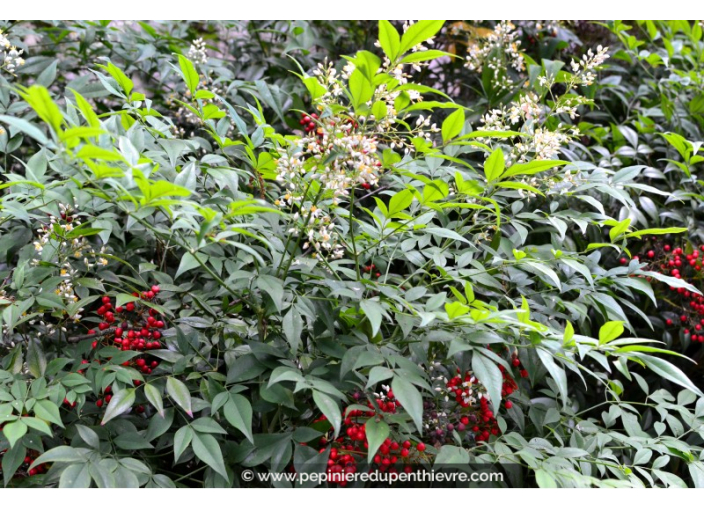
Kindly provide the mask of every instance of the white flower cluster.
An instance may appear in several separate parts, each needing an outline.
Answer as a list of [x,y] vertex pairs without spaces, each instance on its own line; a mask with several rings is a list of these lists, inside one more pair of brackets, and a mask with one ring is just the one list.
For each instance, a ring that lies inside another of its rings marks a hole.
[[187,56],[190,60],[196,64],[201,65],[205,65],[208,61],[208,56],[206,50],[206,45],[202,38],[198,38],[193,41],[188,52]]
[[609,58],[608,47],[603,47],[599,45],[595,54],[592,49],[589,49],[587,53],[583,55],[579,62],[572,60],[570,65],[573,73],[573,80],[578,81],[578,83],[591,86],[596,78],[596,70],[605,60]]
[[495,26],[493,30],[486,37],[470,42],[466,59],[465,67],[477,72],[482,72],[484,68],[492,69],[493,73],[493,78],[500,89],[506,90],[514,85],[514,81],[508,75],[508,69],[513,68],[517,73],[525,70],[525,62],[519,48],[520,44],[518,40],[519,34],[514,24],[509,21],[502,21]]
[[[609,57],[607,48],[599,46],[595,52],[590,50],[577,62],[573,61],[571,65],[573,73],[565,84],[568,93],[553,99],[551,107],[544,104],[536,93],[532,92],[523,93],[506,107],[493,109],[485,114],[481,119],[481,131],[498,131],[521,130],[520,141],[514,144],[506,156],[506,163],[510,165],[516,162],[525,162],[534,159],[540,160],[551,159],[557,154],[561,147],[565,145],[572,139],[580,135],[579,128],[561,123],[550,130],[544,126],[547,119],[557,115],[565,115],[574,120],[578,115],[578,107],[590,102],[587,98],[570,92],[578,85],[591,85],[596,78],[596,69]],[[539,86],[549,91],[555,83],[555,76],[541,75],[537,81]]]
[[[60,266],[59,273],[61,280],[54,292],[61,298],[68,302],[77,302],[78,298],[74,291],[73,281],[80,276],[78,270],[73,267],[72,259],[82,259],[86,269],[108,265],[108,261],[105,257],[105,246],[101,247],[99,252],[95,253],[87,240],[84,236],[71,237],[69,234],[81,225],[81,221],[73,216],[73,209],[70,205],[59,203],[60,217],[49,215],[48,223],[37,229],[39,236],[38,240],[33,243],[37,257],[32,261],[33,265],[38,265],[41,257]],[[77,314],[71,318],[78,320],[81,316]]]
[[[281,187],[281,194],[274,204],[292,211],[294,223],[288,234],[305,236],[304,250],[314,250],[313,256],[340,258],[345,254],[331,213],[341,200],[348,198],[355,187],[369,189],[378,185],[381,165],[378,155],[378,146],[382,141],[392,149],[402,149],[407,153],[414,150],[414,146],[398,135],[395,102],[401,93],[381,85],[377,87],[368,103],[369,108],[378,101],[387,105],[384,117],[357,116],[342,105],[341,101],[349,78],[356,70],[353,63],[348,63],[340,74],[328,62],[318,65],[313,74],[326,91],[315,103],[318,113],[304,116],[302,122],[306,127],[306,135],[297,140],[277,161],[277,180]],[[431,119],[420,116],[410,130],[403,126],[406,137],[423,137],[430,141],[430,133],[439,130]],[[389,73],[399,84],[406,84],[408,79],[401,64],[392,68],[388,61],[377,71]],[[414,94],[411,99],[422,100],[420,94]]]
[[0,64],[0,70],[4,70],[13,75],[17,67],[25,65],[25,60],[22,58],[23,50],[19,49],[12,45],[6,35],[0,30],[0,57],[2,60]]

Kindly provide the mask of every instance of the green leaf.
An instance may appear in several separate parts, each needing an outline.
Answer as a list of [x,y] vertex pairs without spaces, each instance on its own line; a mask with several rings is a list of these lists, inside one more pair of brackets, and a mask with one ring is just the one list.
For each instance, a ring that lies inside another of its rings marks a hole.
[[463,128],[465,120],[465,115],[463,109],[456,109],[443,121],[441,131],[443,142],[446,143],[453,138],[460,134]]
[[43,121],[53,128],[56,133],[60,132],[63,121],[63,117],[58,107],[51,97],[47,89],[39,85],[34,85],[26,89],[24,89],[19,93],[22,97],[32,108]]
[[24,437],[28,430],[27,425],[22,421],[19,420],[11,422],[5,424],[2,431],[9,443],[11,448],[13,448],[16,442],[23,437]]
[[93,128],[100,128],[100,122],[98,117],[90,103],[80,94],[73,89],[69,89],[74,95],[76,100],[76,104],[86,120],[89,126]]
[[365,430],[368,443],[368,462],[371,464],[376,452],[383,443],[385,439],[389,437],[390,431],[389,425],[383,421],[377,421],[377,417],[371,417],[366,423]]
[[51,437],[53,435],[51,429],[46,422],[40,419],[33,417],[21,417],[20,421],[24,422],[27,425],[35,430],[39,431]]
[[413,384],[403,377],[396,375],[392,381],[392,389],[395,397],[401,404],[406,411],[411,417],[419,433],[423,431],[422,425],[423,405],[422,397],[420,393]]
[[117,83],[123,90],[127,96],[129,96],[134,86],[133,81],[125,75],[123,71],[110,62],[106,66],[102,65],[97,66],[105,70],[114,78]]
[[192,444],[193,451],[198,458],[212,468],[216,472],[224,478],[229,481],[229,476],[226,469],[220,446],[217,441],[212,435],[199,433],[193,433]]
[[556,364],[551,353],[541,348],[537,348],[535,351],[543,364],[557,384],[564,405],[566,405],[568,392],[567,383],[567,377],[564,369]]
[[271,297],[274,304],[279,312],[283,309],[284,289],[284,283],[280,279],[270,275],[260,275],[257,279],[257,285],[259,289],[267,293]]
[[501,392],[503,381],[503,377],[499,368],[495,363],[478,352],[474,352],[472,359],[472,369],[475,375],[486,389],[490,400],[494,407],[497,410],[501,402]]
[[356,69],[351,75],[349,81],[349,89],[352,96],[352,103],[356,111],[358,109],[373,97],[374,87],[359,69]]
[[406,209],[410,206],[413,201],[414,197],[413,192],[409,189],[405,189],[395,194],[390,200],[388,208],[388,217],[392,217],[396,214]]
[[154,386],[150,384],[145,384],[144,389],[145,395],[147,399],[155,408],[159,414],[163,419],[164,413],[163,401],[161,391]]
[[676,366],[660,358],[643,354],[639,354],[638,359],[642,360],[648,368],[660,376],[691,391],[700,396],[704,396],[704,393]]
[[90,464],[72,464],[65,469],[61,474],[59,482],[59,488],[89,488],[91,484],[90,468]]
[[631,222],[631,218],[626,218],[615,225],[611,229],[609,233],[610,238],[612,242],[622,234],[629,228]]
[[564,332],[563,339],[563,345],[569,345],[571,341],[574,336],[574,328],[571,322],[567,321]]
[[528,163],[512,165],[509,169],[504,172],[502,176],[504,179],[518,175],[530,175],[542,172],[553,168],[557,166],[562,166],[567,164],[569,162],[556,160],[535,160]]
[[2,458],[2,462],[0,468],[2,471],[4,481],[4,485],[7,486],[19,468],[24,462],[27,450],[20,442],[13,448],[8,449],[4,454]]
[[599,333],[599,345],[605,344],[620,337],[624,330],[623,321],[611,321],[606,323],[600,328]]
[[130,409],[135,400],[135,388],[127,388],[121,390],[114,394],[107,407],[100,425],[104,425],[110,420],[124,413]]
[[187,425],[182,427],[175,433],[174,438],[174,462],[177,462],[180,457],[191,442],[193,438],[193,431],[190,426]]
[[557,484],[556,481],[550,473],[543,469],[539,469],[535,471],[536,481],[539,488],[557,488]]
[[50,422],[63,427],[63,423],[61,419],[59,408],[52,401],[46,400],[41,400],[36,402],[32,410],[36,417]]
[[185,384],[181,381],[173,377],[167,377],[166,391],[181,408],[185,411],[188,416],[193,417],[190,391]]
[[81,463],[86,461],[87,455],[91,450],[84,448],[75,448],[68,446],[58,446],[44,453],[34,460],[31,465],[30,468],[46,463],[66,462],[67,463]]
[[314,402],[334,428],[335,436],[339,435],[342,421],[340,408],[336,402],[331,397],[326,394],[316,390],[312,390]]
[[409,27],[401,38],[399,51],[400,55],[405,53],[417,45],[423,43],[437,34],[444,24],[444,20],[420,20]]
[[378,301],[368,300],[362,300],[360,305],[364,313],[369,320],[372,327],[372,337],[375,337],[379,331],[382,319],[382,315],[383,309]]
[[426,51],[420,51],[408,54],[401,61],[402,64],[411,63],[422,62],[439,58],[445,56],[452,56],[452,54],[444,51],[436,50],[428,50]]
[[245,435],[250,442],[254,443],[252,431],[252,407],[249,401],[244,396],[237,394],[231,394],[229,400],[224,404],[223,411],[225,417],[229,423]]
[[654,228],[641,230],[629,233],[624,237],[628,237],[626,238],[636,237],[640,239],[642,236],[649,235],[657,235],[676,234],[686,232],[689,230],[687,228],[671,227],[669,228]]
[[484,171],[487,181],[490,182],[499,179],[505,171],[505,161],[503,152],[499,147],[486,159],[484,166]]
[[0,122],[12,127],[30,136],[39,142],[40,144],[45,145],[49,144],[49,141],[41,130],[34,125],[23,119],[16,118],[5,115],[0,115]]
[[400,36],[398,32],[388,20],[379,20],[379,42],[383,51],[392,63],[394,63],[399,53],[400,45]]
[[443,464],[465,465],[469,463],[470,461],[469,453],[463,448],[450,445],[443,445],[435,458],[434,466],[439,466]]
[[194,96],[199,83],[199,76],[197,71],[193,63],[187,58],[183,55],[178,55],[179,62],[182,73],[186,84],[190,92],[192,97]]

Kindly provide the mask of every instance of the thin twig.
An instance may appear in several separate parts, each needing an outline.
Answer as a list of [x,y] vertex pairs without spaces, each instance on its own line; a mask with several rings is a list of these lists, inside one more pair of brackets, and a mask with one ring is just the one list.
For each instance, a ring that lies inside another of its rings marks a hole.
[[66,340],[70,343],[76,343],[80,341],[85,340],[97,338],[101,337],[106,336],[115,332],[117,328],[116,327],[112,327],[95,333],[81,335],[70,337]]

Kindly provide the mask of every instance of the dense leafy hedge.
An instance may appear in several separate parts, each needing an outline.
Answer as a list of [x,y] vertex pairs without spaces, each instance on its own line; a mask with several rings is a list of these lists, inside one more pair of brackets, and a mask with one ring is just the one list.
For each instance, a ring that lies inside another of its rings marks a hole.
[[5,486],[241,486],[243,469],[270,472],[412,470],[421,465],[469,463],[499,466],[508,486],[704,486],[702,378],[694,361],[702,358],[704,299],[700,290],[704,239],[702,181],[697,179],[704,118],[702,27],[692,22],[555,22],[364,22],[128,23],[115,22],[3,23],[0,38],[0,326],[0,448]]

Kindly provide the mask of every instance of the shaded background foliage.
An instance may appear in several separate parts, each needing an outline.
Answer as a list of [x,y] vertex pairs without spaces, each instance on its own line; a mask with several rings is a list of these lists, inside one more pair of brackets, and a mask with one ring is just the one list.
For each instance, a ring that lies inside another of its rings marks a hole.
[[[0,445],[4,483],[11,486],[239,486],[242,469],[307,471],[472,463],[500,466],[509,486],[702,486],[702,375],[701,355],[695,327],[702,315],[693,304],[701,286],[696,264],[673,273],[674,249],[701,261],[701,195],[697,178],[704,98],[701,92],[702,29],[698,22],[480,22],[455,20],[441,23],[296,21],[238,22],[3,22],[2,33],[23,52],[0,73],[0,192],[0,306],[2,321],[0,388]],[[124,344],[128,329],[148,341]]]

